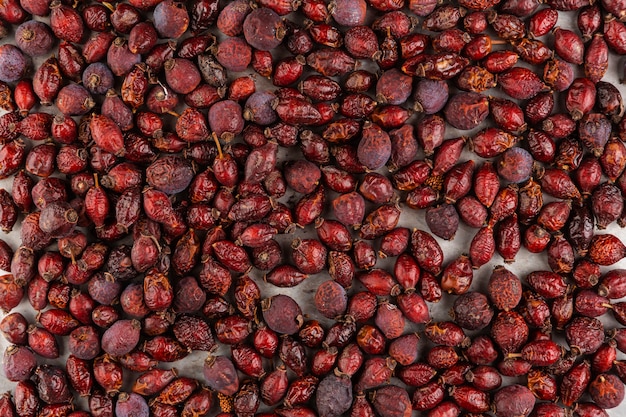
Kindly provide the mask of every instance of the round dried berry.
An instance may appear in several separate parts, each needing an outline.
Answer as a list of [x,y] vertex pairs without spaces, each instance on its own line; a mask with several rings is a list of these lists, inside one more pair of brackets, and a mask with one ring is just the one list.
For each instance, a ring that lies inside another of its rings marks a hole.
[[367,8],[367,4],[365,0],[334,0],[329,4],[328,9],[335,22],[343,26],[348,26],[350,27],[362,25],[365,23]]
[[119,320],[106,330],[102,336],[101,345],[103,350],[107,353],[113,356],[121,356],[132,351],[135,348],[139,341],[141,327],[141,323],[136,320]]
[[174,58],[166,61],[164,65],[165,73],[165,78],[169,87],[175,92],[181,94],[187,94],[192,92],[201,82],[201,76],[200,72],[194,63],[189,60],[181,58]]
[[146,400],[141,395],[134,393],[120,393],[117,399],[115,407],[115,416],[120,417],[148,417],[150,414],[150,409]]
[[321,178],[321,172],[317,165],[305,160],[298,160],[289,162],[284,168],[284,174],[285,180],[289,186],[297,192],[304,194],[308,194],[314,191],[318,184]]
[[303,323],[303,319],[302,312],[297,302],[290,297],[286,295],[279,294],[262,301],[261,306],[262,304],[263,319],[270,329],[278,333],[291,335],[298,332]]
[[517,384],[513,384],[502,388],[494,395],[494,406],[496,417],[527,417],[531,412],[535,405],[535,397],[528,388]]
[[172,0],[166,0],[161,2],[155,7],[153,17],[154,21],[154,25],[161,38],[169,38],[176,39],[182,36],[185,32],[189,24],[189,16],[184,2],[176,2]]
[[237,102],[230,100],[224,100],[214,104],[209,110],[208,115],[208,120],[211,130],[221,139],[227,142],[231,141],[234,137],[242,132],[244,127],[244,121],[241,107]]
[[333,280],[328,280],[319,285],[314,298],[315,305],[320,314],[328,318],[334,318],[346,312],[348,299],[346,291],[340,284]]
[[221,65],[229,71],[238,72],[244,71],[252,61],[252,50],[249,44],[241,38],[227,38],[219,43],[217,49],[215,56]]
[[620,405],[624,398],[625,393],[624,384],[616,375],[603,373],[598,375],[590,384],[588,390],[594,402],[603,409],[607,409],[614,408]]
[[500,176],[502,178],[506,181],[513,183],[521,183],[526,181],[531,177],[534,161],[532,155],[524,149],[519,147],[514,147],[505,151],[500,158],[497,165],[497,169]]
[[359,162],[371,170],[375,170],[384,166],[391,156],[391,141],[389,135],[375,123],[366,123],[363,127],[362,136],[357,149],[357,157]]
[[261,7],[255,9],[248,14],[243,24],[243,31],[245,39],[249,45],[258,50],[265,51],[269,51],[277,47],[282,41],[286,33],[285,23],[279,15],[271,9],[265,7]]
[[110,89],[114,87],[114,76],[113,74],[107,65],[101,62],[91,63],[83,72],[82,77],[83,86],[84,85],[90,93],[103,95]]
[[459,216],[453,204],[443,204],[438,207],[430,207],[426,209],[425,220],[431,232],[435,235],[445,240],[452,240],[454,237],[457,231],[459,223]]
[[21,381],[28,380],[32,375],[37,365],[37,360],[35,355],[29,347],[24,346],[12,345],[5,350],[3,360],[3,369],[5,377],[10,381]]
[[493,316],[494,312],[490,305],[486,296],[479,292],[468,292],[459,296],[455,301],[452,309],[454,320],[457,324],[466,329],[471,330],[475,330],[482,329],[489,325]]
[[600,347],[604,341],[604,326],[598,319],[589,317],[576,317],[566,326],[566,339],[571,348],[576,350],[583,355],[595,353]]
[[454,127],[461,130],[469,130],[475,128],[486,119],[489,113],[489,101],[487,97],[479,93],[469,92],[461,92],[451,96],[445,107],[444,112],[447,121]]
[[352,383],[348,375],[338,375],[330,374],[320,381],[317,387],[316,394],[316,406],[320,417],[339,417],[348,411],[353,400]]
[[49,26],[45,23],[33,20],[29,20],[17,27],[15,33],[15,41],[18,47],[26,54],[32,56],[39,56],[48,54],[51,51],[54,44],[54,36]]
[[0,45],[0,81],[7,82],[13,82],[17,81],[25,75],[29,68],[29,62],[27,58],[17,47],[10,44]]
[[439,112],[447,103],[449,95],[449,88],[446,81],[439,81],[427,79],[424,78],[419,80],[413,93],[413,98],[415,102],[414,107],[416,111],[429,115]]
[[266,126],[272,124],[277,120],[277,116],[273,106],[273,104],[276,99],[276,95],[270,91],[257,91],[250,96],[246,101],[244,108],[243,115],[244,119],[262,126]]

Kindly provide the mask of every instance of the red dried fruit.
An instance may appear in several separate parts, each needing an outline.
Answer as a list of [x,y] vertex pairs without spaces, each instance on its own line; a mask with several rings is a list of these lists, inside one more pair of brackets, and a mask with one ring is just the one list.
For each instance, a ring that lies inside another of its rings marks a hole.
[[286,334],[293,334],[299,331],[302,324],[302,311],[296,302],[288,296],[284,295],[277,295],[262,302],[263,313],[263,317],[269,328],[279,333]]
[[[389,385],[375,391],[375,395],[372,404],[375,410],[381,415],[392,417],[409,417],[412,412],[412,407],[409,395],[405,389],[394,385]],[[333,415],[340,415],[338,414],[330,414]]]
[[615,408],[623,401],[624,395],[624,385],[620,379],[615,375],[611,374],[599,374],[589,385],[588,390],[594,402],[600,407],[604,409]]
[[625,256],[626,256],[626,248],[618,237],[611,234],[605,234],[603,235],[594,235],[591,241],[588,254],[590,260],[600,265],[611,265],[617,262]]
[[465,379],[475,387],[484,391],[490,391],[499,388],[502,382],[502,378],[498,373],[496,369],[490,366],[482,365],[469,370],[465,375]]
[[411,398],[412,408],[419,411],[431,410],[440,403],[441,403],[445,395],[445,387],[442,382],[435,381],[431,381],[418,388],[413,394]]
[[590,42],[585,49],[584,69],[586,77],[595,83],[602,79],[608,69],[608,52],[609,52],[607,43],[604,38],[603,34],[599,33],[595,33]]
[[509,96],[516,99],[529,99],[537,95],[540,91],[544,89],[544,85],[538,76],[534,72],[522,67],[515,67],[498,75],[498,84],[504,91]]
[[490,323],[494,313],[493,312],[486,296],[478,292],[467,292],[456,299],[452,308],[455,322],[465,329],[474,330],[485,328]]
[[316,395],[316,405],[318,412],[321,417],[330,417],[339,416],[348,411],[353,400],[352,386],[350,378],[344,375],[338,375],[330,374],[321,380],[317,386]]
[[500,417],[525,417],[529,415],[535,406],[535,397],[529,389],[521,385],[515,384],[501,388],[494,396],[494,403],[495,413]]
[[458,325],[450,321],[443,322],[436,322],[428,323],[425,328],[425,335],[433,343],[450,347],[460,346],[469,342],[469,339],[465,335],[463,329]]
[[3,371],[7,379],[15,382],[28,380],[33,374],[37,365],[36,357],[33,352],[29,347],[23,346],[12,345],[5,350],[3,360]]
[[328,318],[333,318],[344,313],[346,311],[348,298],[344,288],[335,281],[329,280],[319,285],[314,298],[317,310],[324,316]]

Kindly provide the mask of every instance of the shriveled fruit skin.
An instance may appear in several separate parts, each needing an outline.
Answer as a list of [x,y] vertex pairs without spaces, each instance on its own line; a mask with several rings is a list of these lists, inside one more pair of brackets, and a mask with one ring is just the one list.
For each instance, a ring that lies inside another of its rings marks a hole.
[[614,374],[599,374],[590,384],[588,390],[594,402],[599,406],[605,409],[608,409],[618,407],[622,402],[624,398],[624,391],[625,391],[623,382]]
[[218,392],[228,396],[234,395],[239,390],[239,378],[232,362],[228,357],[222,356],[215,357],[208,357],[204,364],[204,376],[207,382],[207,385]]
[[388,134],[384,131],[376,124],[372,123],[364,126],[361,140],[358,145],[357,154],[359,161],[368,168],[372,170],[375,170],[385,165],[391,155],[391,141]]
[[525,417],[529,415],[535,406],[535,397],[528,388],[520,385],[514,384],[500,389],[494,396],[494,402],[495,414],[499,417]]
[[161,2],[155,7],[154,14],[154,25],[161,38],[178,38],[186,31],[189,24],[189,17],[184,3],[178,3],[171,0],[167,0],[162,2]]
[[478,126],[481,122],[485,120],[489,113],[489,101],[487,97],[479,93],[467,92],[461,92],[450,97],[445,107],[444,112],[447,121],[454,127],[461,130],[469,130]]
[[302,311],[296,302],[290,297],[286,295],[277,295],[264,301],[263,306],[263,317],[269,328],[279,333],[286,334],[293,334],[298,331],[302,323]]
[[139,332],[141,325],[137,320],[119,320],[103,334],[102,341],[102,347],[104,351],[114,356],[121,356],[133,350],[139,341]]
[[29,348],[25,346],[12,345],[5,350],[3,360],[3,372],[6,378],[11,381],[24,381],[29,379],[33,374],[37,365],[37,360],[33,351]]
[[15,46],[9,44],[0,45],[0,60],[3,64],[0,73],[0,81],[7,82],[11,82],[18,81],[27,72],[29,65],[26,56]]
[[405,389],[394,385],[388,385],[377,390],[373,401],[373,405],[378,414],[391,417],[410,417],[412,413],[412,405],[408,394]]
[[489,325],[494,314],[487,298],[484,294],[473,291],[461,295],[455,300],[453,308],[456,323],[465,329],[474,330],[485,328]]
[[90,124],[90,131],[93,138],[97,145],[106,151],[116,155],[122,155],[125,153],[124,140],[122,133],[118,125],[113,120],[106,116],[102,115],[93,115]]
[[426,221],[432,233],[446,240],[452,240],[456,234],[459,222],[459,216],[454,206],[450,204],[445,204],[437,208],[428,208],[426,212]]
[[545,86],[539,77],[529,69],[521,67],[515,67],[498,76],[498,85],[503,89],[506,94],[515,99],[529,99],[537,95]]
[[353,398],[352,385],[350,378],[346,376],[339,376],[331,374],[320,381],[316,390],[316,406],[320,417],[339,417],[349,410]]
[[268,8],[260,7],[248,14],[244,21],[243,26],[244,36],[249,44],[256,49],[263,51],[268,51],[277,47],[282,41],[285,34],[284,22],[280,18],[276,12]]

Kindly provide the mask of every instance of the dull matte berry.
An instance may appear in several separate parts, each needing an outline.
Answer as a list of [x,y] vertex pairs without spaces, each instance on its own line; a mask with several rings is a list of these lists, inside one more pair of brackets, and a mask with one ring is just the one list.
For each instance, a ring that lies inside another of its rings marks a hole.
[[101,342],[103,351],[113,356],[121,356],[132,351],[138,343],[140,335],[141,325],[137,320],[120,320],[116,322],[103,333]]
[[175,93],[184,94],[190,93],[201,83],[201,75],[197,67],[189,60],[182,58],[172,58],[174,59],[166,60],[164,65],[165,71],[165,77],[168,85]]
[[454,318],[455,322],[465,329],[472,330],[482,329],[489,325],[494,314],[492,309],[486,296],[479,292],[472,291],[461,295],[455,300],[452,310],[454,314]]
[[350,27],[362,25],[365,23],[367,7],[365,0],[334,0],[329,6],[329,11],[335,22],[341,25]]
[[316,406],[319,413],[320,417],[339,417],[348,411],[353,399],[352,384],[350,378],[346,375],[340,375],[330,374],[322,379],[317,386],[316,395]]
[[269,328],[279,333],[286,334],[295,334],[300,328],[303,321],[302,312],[298,304],[289,296],[280,294],[267,299],[262,302],[263,314],[263,318]]
[[120,393],[118,396],[115,407],[115,415],[119,417],[148,417],[150,414],[150,410],[147,401],[140,395],[132,392],[130,393]]
[[443,204],[438,207],[430,207],[426,209],[425,219],[430,231],[435,235],[445,240],[453,240],[457,231],[459,223],[459,216],[453,204]]
[[274,11],[266,7],[260,7],[255,9],[247,15],[243,23],[243,32],[247,43],[254,48],[261,51],[269,51],[277,47],[282,41],[286,33],[286,29],[285,24],[279,15]]
[[489,113],[489,101],[487,97],[481,94],[472,92],[460,92],[450,97],[445,106],[444,113],[448,122],[454,127],[461,130],[469,130],[479,125],[482,121],[486,119]]
[[153,16],[154,20],[154,26],[161,38],[169,38],[176,39],[182,36],[188,28],[189,22],[189,15],[186,8],[185,3],[180,2],[176,2],[172,0],[166,0],[161,2],[155,7]]
[[344,288],[337,282],[332,280],[328,280],[319,285],[314,298],[315,305],[320,314],[328,318],[334,318],[344,313],[347,309],[348,297]]
[[373,405],[376,411],[381,415],[392,417],[410,417],[412,410],[411,402],[408,394],[406,390],[400,387],[393,385],[388,385],[377,390],[373,401]]
[[208,115],[208,120],[211,130],[221,139],[229,143],[234,137],[242,132],[244,127],[244,121],[241,107],[237,102],[230,100],[224,100],[214,104],[209,110]]
[[6,378],[11,381],[21,381],[28,380],[33,374],[37,365],[37,360],[35,355],[29,347],[24,346],[12,345],[5,350],[3,360],[3,370]]
[[35,371],[35,380],[40,399],[47,404],[67,403],[71,401],[72,395],[65,371],[59,367],[51,365],[45,364],[37,367]]
[[388,134],[384,131],[375,123],[368,124],[363,127],[361,139],[358,146],[357,153],[358,161],[370,169],[375,170],[385,165],[391,155],[391,141]]
[[7,82],[13,82],[17,81],[25,75],[29,68],[29,62],[25,55],[15,46],[8,44],[0,45],[0,81]]
[[244,119],[262,126],[266,126],[272,124],[277,120],[277,116],[273,106],[273,104],[276,99],[275,94],[269,91],[258,91],[254,93],[246,100],[243,112]]
[[222,394],[230,396],[234,395],[239,390],[239,378],[236,370],[232,362],[228,357],[222,356],[209,356],[205,361],[203,371],[208,386],[213,389]]
[[527,417],[531,412],[535,405],[535,397],[528,388],[517,384],[504,387],[497,392],[494,396],[494,404],[495,414],[499,417]]
[[235,72],[240,72],[245,70],[251,62],[252,58],[252,50],[248,43],[240,38],[228,38],[223,40],[218,44],[215,56],[220,64],[227,70]]
[[297,192],[304,194],[307,194],[313,192],[319,183],[321,176],[321,170],[314,164],[305,160],[298,160],[287,163],[284,169],[285,180],[289,186]]
[[95,102],[87,89],[81,85],[75,84],[70,84],[60,89],[55,102],[58,109],[66,116],[77,116],[86,114],[89,111],[95,106]]
[[593,400],[596,404],[604,409],[614,408],[620,405],[624,398],[624,385],[620,379],[616,375],[603,373],[598,375],[590,384],[588,390]]
[[524,149],[519,147],[514,147],[505,151],[501,156],[497,164],[497,169],[500,176],[506,181],[514,183],[522,183],[528,180],[532,174],[533,164],[533,159],[530,153]]
[[83,84],[91,94],[105,94],[110,89],[114,87],[114,78],[113,74],[106,64],[99,62],[88,65],[82,75],[82,80]]
[[39,56],[48,54],[51,51],[54,44],[54,36],[49,26],[45,23],[33,20],[29,20],[16,28],[15,35],[15,41],[18,47],[26,54],[30,56]]

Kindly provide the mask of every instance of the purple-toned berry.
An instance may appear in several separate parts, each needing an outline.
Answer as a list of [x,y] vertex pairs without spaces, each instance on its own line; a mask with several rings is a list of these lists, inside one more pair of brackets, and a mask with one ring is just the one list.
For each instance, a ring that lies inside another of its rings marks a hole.
[[7,82],[14,82],[20,80],[27,72],[30,66],[28,59],[17,47],[10,44],[0,45],[0,81]]
[[48,54],[52,50],[55,40],[55,38],[49,26],[41,21],[29,20],[17,27],[15,33],[15,44],[26,54],[32,56],[39,56]]

